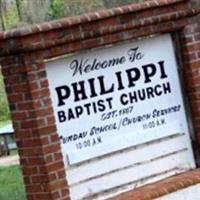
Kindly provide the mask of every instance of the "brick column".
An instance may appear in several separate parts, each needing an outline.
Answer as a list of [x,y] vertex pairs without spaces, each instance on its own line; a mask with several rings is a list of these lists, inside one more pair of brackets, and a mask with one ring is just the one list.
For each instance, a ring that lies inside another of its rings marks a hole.
[[56,129],[48,86],[44,62],[43,61],[42,54],[34,52],[34,54],[30,54],[6,57],[0,60],[3,66],[2,72],[5,77],[6,89],[8,96],[12,117],[14,123],[15,135],[17,141],[17,145],[19,149],[20,161],[22,167],[27,194],[27,200],[65,200],[69,199],[65,171],[60,148],[59,139]]
[[193,142],[194,144],[194,149],[195,151],[199,151],[200,143],[200,29],[199,24],[196,23],[185,26],[179,33],[180,35],[180,45],[181,49],[180,51],[182,55],[183,75],[184,84],[186,92],[186,96],[188,99],[191,111],[191,116],[193,120],[193,124],[194,132],[195,133]]

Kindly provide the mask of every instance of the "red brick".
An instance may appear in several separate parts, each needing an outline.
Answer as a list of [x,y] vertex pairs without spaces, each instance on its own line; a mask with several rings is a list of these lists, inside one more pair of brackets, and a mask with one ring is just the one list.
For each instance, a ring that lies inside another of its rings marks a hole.
[[40,110],[35,111],[37,116],[39,117],[40,116],[46,116],[52,114],[53,114],[53,110],[52,107],[47,107],[49,108],[45,108]]
[[54,125],[46,127],[35,129],[33,129],[33,133],[36,133],[40,135],[47,135],[48,133],[48,135],[56,132],[56,126]]
[[40,87],[43,88],[47,88],[49,85],[48,80],[44,80],[40,82]]
[[51,189],[54,190],[62,189],[66,187],[66,181],[64,180],[60,180],[62,181],[58,181],[51,184]]
[[23,37],[22,44],[23,42],[23,46],[29,45],[30,43],[34,43],[41,42],[41,38],[39,34],[35,34],[31,35]]
[[48,57],[53,57],[62,55],[64,52],[63,48],[61,47],[57,48],[53,47],[55,48],[49,48],[48,51]]
[[57,172],[59,178],[65,178],[66,177],[66,173],[65,170],[60,170],[62,171]]
[[24,84],[19,84],[15,86],[14,85],[14,90],[18,93],[22,92],[26,92],[30,90],[29,85],[26,83],[22,83]]
[[98,23],[94,22],[90,22],[83,24],[81,27],[82,31],[91,31],[97,29],[101,28],[99,27],[102,26],[102,23],[100,26]]
[[56,171],[62,169],[63,169],[64,166],[63,161],[60,161],[50,164],[47,166],[49,172],[50,171]]
[[65,189],[61,191],[62,197],[68,197],[69,199],[69,190],[67,189]]
[[184,60],[188,61],[189,59],[190,62],[196,60],[197,59],[196,52],[192,52],[192,53],[185,54],[184,56]]
[[26,187],[27,192],[30,193],[34,193],[32,194],[39,193],[45,192],[43,186],[42,188],[40,184],[36,185],[30,185]]
[[56,161],[64,159],[63,158],[63,156],[61,152],[57,153],[54,153],[54,160]]
[[33,73],[29,73],[27,78],[29,78],[27,79],[31,82],[35,80],[36,80],[36,75]]
[[37,157],[39,156],[35,157],[29,157],[28,159],[28,163],[31,165],[35,165],[35,166],[44,164],[45,162],[43,156]]
[[31,94],[34,99],[44,97],[49,97],[50,96],[50,92],[49,89],[41,89],[43,90],[39,90],[37,91],[31,92]]
[[24,175],[23,179],[24,177],[24,183],[27,185],[31,184],[31,178],[28,174],[28,176]]
[[45,175],[37,175],[35,176],[31,176],[31,179],[33,183],[47,183],[48,181],[48,177]]
[[51,145],[43,147],[43,153],[46,154],[50,153],[54,153],[60,150],[60,144],[51,144]]
[[200,68],[200,60],[193,62],[189,64],[190,68],[195,69],[196,68]]
[[36,120],[32,119],[34,120],[25,120],[21,122],[21,128],[23,129],[30,128],[34,128],[39,125],[40,125],[40,126],[45,124],[45,123],[44,119],[40,119]]
[[38,170],[36,166],[31,167],[33,166],[24,166],[23,169],[23,174],[26,175],[31,175],[39,173],[38,172]]
[[23,120],[27,119],[28,115],[28,113],[26,112],[19,112],[17,113],[13,113],[13,119],[16,120]]
[[15,94],[17,93],[8,95],[9,102],[11,103],[15,103],[22,102],[24,99],[22,94]]
[[38,165],[39,173],[43,174],[47,174],[48,173],[48,169],[47,171],[46,166],[42,165],[40,165],[39,167]]
[[54,199],[60,199],[61,197],[59,191],[55,191],[55,193],[54,191],[52,195]]
[[20,80],[20,76],[16,75],[18,76],[10,76],[6,77],[5,82],[7,83],[5,84],[9,84],[13,85],[19,82]]
[[54,40],[56,38],[61,38],[65,36],[65,35],[62,31],[58,31],[54,30],[52,31],[50,31],[46,33],[44,40]]
[[53,160],[53,155],[51,154],[46,156],[45,155],[45,159],[46,163],[51,163]]
[[200,40],[200,33],[198,33],[198,34],[194,36],[194,40],[199,42]]
[[59,142],[60,140],[58,134],[57,133],[53,135],[49,138],[51,138],[51,142],[54,143],[55,142]]
[[44,98],[42,101],[45,107],[46,106],[51,106],[52,104],[52,100],[49,98]]
[[32,131],[30,130],[17,130],[19,131],[15,131],[15,137],[20,139],[21,138],[28,138],[33,136],[32,133]]
[[20,156],[30,156],[41,155],[42,153],[42,147],[41,146],[32,148],[27,148],[29,147],[25,148],[21,147],[23,146],[19,146],[19,152]]
[[53,115],[52,117],[48,117],[47,120],[47,124],[50,125],[54,125],[55,123],[55,117]]
[[[53,198],[51,194],[49,193],[42,193],[44,194],[40,193],[42,194],[35,194],[33,195],[34,199],[32,200],[53,200]],[[29,200],[29,199],[28,198],[28,200]]]
[[38,138],[31,138],[23,140],[23,146],[25,147],[29,147],[40,146],[41,144],[41,140]]
[[[55,172],[52,173],[48,175],[50,176],[48,176],[50,181],[54,181],[57,180],[57,177]],[[50,171],[48,170],[47,170],[48,172]]]

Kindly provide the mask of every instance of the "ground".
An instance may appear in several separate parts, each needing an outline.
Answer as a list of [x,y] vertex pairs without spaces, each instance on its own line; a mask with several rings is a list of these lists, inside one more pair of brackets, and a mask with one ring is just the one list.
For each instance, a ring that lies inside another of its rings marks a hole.
[[0,158],[0,168],[2,166],[6,166],[15,165],[19,164],[19,156],[17,155],[13,155],[9,156]]

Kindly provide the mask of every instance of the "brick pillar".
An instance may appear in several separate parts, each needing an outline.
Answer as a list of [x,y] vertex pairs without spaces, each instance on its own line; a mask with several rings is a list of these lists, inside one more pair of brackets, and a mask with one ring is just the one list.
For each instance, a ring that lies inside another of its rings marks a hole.
[[194,149],[195,151],[199,151],[200,143],[200,28],[198,23],[194,23],[186,26],[180,31],[180,37],[181,51],[183,59],[183,77],[186,93],[186,95],[188,98],[190,106],[193,122],[194,134],[195,132],[193,143],[194,141]]
[[67,184],[65,171],[60,147],[59,138],[56,132],[56,129],[48,86],[48,82],[46,76],[45,65],[43,61],[42,54],[34,52],[33,54],[21,55],[1,58],[1,62],[3,66],[2,72],[5,78],[6,88],[7,93],[13,120],[14,123],[15,135],[20,156],[20,161],[22,168],[24,177],[24,181],[26,185],[27,197],[28,200],[65,200],[69,199],[68,187]]

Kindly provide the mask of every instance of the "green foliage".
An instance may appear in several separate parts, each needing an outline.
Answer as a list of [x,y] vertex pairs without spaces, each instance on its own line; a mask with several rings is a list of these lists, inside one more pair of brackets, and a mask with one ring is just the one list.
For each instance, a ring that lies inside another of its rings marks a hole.
[[72,1],[70,0],[66,0],[67,9],[65,10],[68,10],[68,13],[65,12],[65,16],[76,15],[85,14],[83,13],[99,10],[104,8],[104,4],[102,0],[76,0]]
[[5,121],[9,120],[10,117],[9,112],[8,104],[6,95],[4,87],[3,78],[2,74],[1,73],[1,67],[0,70],[0,121]]
[[68,0],[52,0],[50,5],[48,13],[51,19],[57,19],[66,16],[70,16],[83,14],[83,13],[92,11],[104,8],[104,4],[102,0],[72,0],[74,1]]
[[20,167],[17,164],[16,166],[4,167],[0,167],[0,199],[3,200],[25,200],[25,189],[24,187],[22,175]]
[[48,13],[51,19],[56,19],[60,18],[64,16],[65,4],[64,0],[52,0],[51,4],[50,5]]
[[16,4],[12,4],[9,8],[5,15],[4,16],[6,29],[10,29],[18,26],[20,23],[18,15],[16,6],[14,5]]

